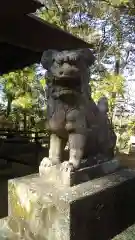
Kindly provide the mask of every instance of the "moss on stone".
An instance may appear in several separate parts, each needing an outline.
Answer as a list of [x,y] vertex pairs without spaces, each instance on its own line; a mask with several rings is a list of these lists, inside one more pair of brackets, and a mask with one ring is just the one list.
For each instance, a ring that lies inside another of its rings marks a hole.
[[9,192],[10,200],[9,198],[10,204],[10,209],[12,209],[12,213],[14,217],[15,216],[26,219],[30,219],[32,211],[32,203],[29,199],[30,209],[30,211],[29,211],[23,206],[22,205],[20,201],[19,197],[16,190],[16,186],[14,184],[10,183],[9,188]]

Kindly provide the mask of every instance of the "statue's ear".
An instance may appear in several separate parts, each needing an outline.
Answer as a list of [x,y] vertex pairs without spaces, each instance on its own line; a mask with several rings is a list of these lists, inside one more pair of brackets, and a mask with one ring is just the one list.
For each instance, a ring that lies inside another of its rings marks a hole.
[[87,65],[88,66],[90,66],[94,63],[95,59],[95,58],[91,50],[89,49],[83,49],[83,54],[85,62]]
[[44,51],[41,58],[41,63],[44,69],[49,70],[49,69],[52,65],[53,63],[54,55],[56,51],[52,50],[46,50],[48,51]]

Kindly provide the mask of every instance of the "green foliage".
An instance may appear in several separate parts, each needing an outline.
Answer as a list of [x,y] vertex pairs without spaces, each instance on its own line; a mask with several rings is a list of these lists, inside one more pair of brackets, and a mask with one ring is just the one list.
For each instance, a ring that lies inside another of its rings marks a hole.
[[112,1],[108,1],[109,4],[109,2],[114,6],[121,6],[119,5],[123,4],[125,5],[129,3],[129,0],[110,0]]
[[105,78],[104,78],[99,81],[92,81],[91,85],[92,95],[93,99],[97,102],[100,97],[105,96],[108,98],[109,107],[110,111],[110,115],[112,116],[117,99],[117,97],[121,97],[124,98],[124,88],[125,80],[123,76],[119,75],[111,74],[107,74]]
[[[80,2],[76,0],[70,1],[65,0],[62,2],[59,0],[54,0],[52,1],[46,1],[46,6],[36,13],[39,17],[72,33],[73,35],[78,36],[87,41],[93,44],[92,47],[95,51],[95,55],[97,60],[91,72],[96,75],[95,79],[91,81],[92,96],[96,102],[103,95],[107,96],[109,100],[110,116],[112,117],[117,98],[121,96],[124,100],[125,80],[122,76],[122,72],[128,61],[128,50],[125,54],[127,59],[123,61],[122,51],[125,50],[124,45],[123,46],[125,36],[129,36],[133,33],[134,25],[130,18],[130,15],[134,7],[134,1],[122,0],[109,0],[93,1],[87,0]],[[8,118],[13,119],[13,121],[22,121],[25,113],[26,120],[31,129],[37,125],[29,122],[33,122],[38,123],[44,121],[46,109],[45,100],[45,91],[44,91],[46,82],[43,76],[39,79],[38,79],[35,65],[22,70],[10,73],[1,77],[0,80],[0,85],[2,86],[3,100],[6,106],[6,114]],[[114,67],[109,74],[104,64],[112,64]],[[30,118],[35,119],[31,121]],[[126,14],[124,14],[126,8]],[[119,63],[117,67],[117,63]]]
[[135,135],[135,119],[133,118],[134,119],[130,119],[128,123],[127,129],[128,131],[128,135],[131,135],[129,136],[134,135]]
[[27,67],[22,70],[18,70],[18,71],[3,75],[0,79],[0,82],[2,86],[3,90],[3,99],[6,104],[7,102],[7,108],[6,110],[8,119],[12,120],[14,122],[23,121],[26,129],[28,123],[32,117],[36,119],[35,115],[36,115],[40,114],[41,110],[40,110],[43,106],[41,99],[42,98],[41,93],[42,92],[45,85],[45,81],[44,79],[38,80],[36,73],[35,65],[30,67]]
[[[118,148],[120,152],[127,151],[128,151],[129,145],[130,136],[127,132],[126,130],[128,129],[125,129],[125,132],[123,132],[119,131],[122,133],[118,133],[117,131],[117,148]],[[119,130],[121,130],[120,128]]]
[[46,84],[46,80],[47,79],[44,78],[40,79],[40,83],[43,89],[45,88]]
[[13,105],[20,108],[28,110],[27,109],[33,108],[32,107],[33,99],[32,98],[30,94],[31,93],[27,93],[27,92],[22,95],[24,96],[20,96],[12,102]]

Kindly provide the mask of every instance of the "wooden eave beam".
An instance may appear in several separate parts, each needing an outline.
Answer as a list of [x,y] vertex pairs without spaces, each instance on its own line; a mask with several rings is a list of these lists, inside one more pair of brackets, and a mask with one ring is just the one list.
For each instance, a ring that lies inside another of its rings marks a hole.
[[12,16],[18,16],[22,14],[25,14],[32,13],[36,12],[36,10],[41,8],[43,6],[40,1],[36,0],[5,0],[7,1],[2,0],[0,3],[0,18],[10,18]]
[[63,30],[53,25],[48,23],[32,14],[28,14],[30,15],[24,15],[17,18],[8,18],[4,23],[1,17],[0,18],[0,32],[1,30],[0,38],[0,42],[5,42],[34,51],[35,52],[42,52],[47,49],[57,49],[61,50],[66,49],[89,48],[93,47],[91,45]]

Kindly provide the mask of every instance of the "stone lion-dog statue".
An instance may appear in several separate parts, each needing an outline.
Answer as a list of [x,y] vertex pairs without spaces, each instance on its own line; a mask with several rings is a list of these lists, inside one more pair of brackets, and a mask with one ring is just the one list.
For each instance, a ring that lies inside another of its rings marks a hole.
[[[112,158],[116,142],[116,136],[107,115],[108,107],[108,103],[107,98],[103,97],[96,105],[91,96],[89,81],[90,72],[89,71],[90,66],[94,63],[94,57],[92,53],[89,49],[81,49],[77,50],[61,51],[49,50],[44,52],[41,59],[42,67],[47,70],[45,78],[46,78],[46,88],[47,110],[48,128],[50,132],[50,141],[49,158],[44,158],[41,163],[42,167],[49,167],[63,162],[61,165],[65,171],[74,171],[80,168],[81,164],[84,160],[84,158],[87,165],[92,165],[97,163],[94,159],[98,156],[102,156],[103,159],[108,159]],[[69,148],[69,161],[63,161],[62,157],[67,141]]]

